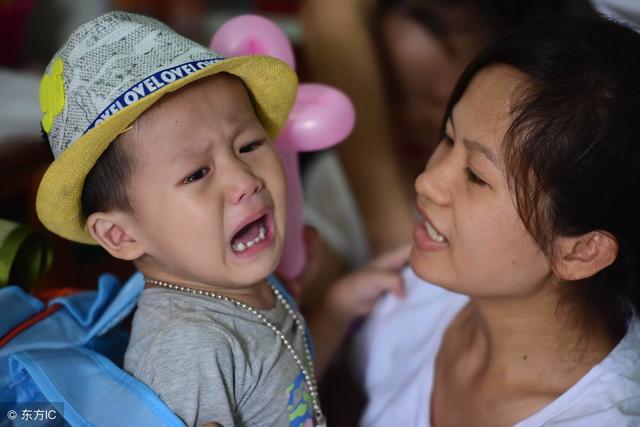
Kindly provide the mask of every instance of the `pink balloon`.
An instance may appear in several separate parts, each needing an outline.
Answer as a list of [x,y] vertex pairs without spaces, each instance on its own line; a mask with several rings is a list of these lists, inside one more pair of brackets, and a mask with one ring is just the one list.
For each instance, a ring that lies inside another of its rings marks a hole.
[[281,28],[271,21],[263,17],[255,15],[243,15],[231,19],[222,25],[210,40],[209,48],[226,57],[249,55],[266,55],[278,58],[295,68],[295,61],[292,47],[287,37]]
[[298,91],[296,101],[290,114],[289,119],[276,142],[278,148],[287,151],[313,151],[325,149],[343,140],[350,134],[355,122],[355,110],[348,97],[338,90],[332,87],[320,84],[301,84]]
[[304,223],[303,212],[303,192],[299,173],[298,152],[325,149],[345,139],[353,129],[355,118],[355,113],[352,103],[342,92],[329,86],[317,84],[300,84],[296,100],[288,121],[275,143],[281,156],[287,179],[288,201],[288,215],[282,259],[276,271],[288,278],[295,278],[302,272],[305,262],[305,250],[303,238]]
[[303,193],[299,171],[298,152],[279,150],[286,176],[287,176],[287,205],[288,211],[285,232],[285,237],[281,261],[276,270],[280,274],[289,279],[298,277],[304,268],[306,257],[306,252],[303,239],[304,224],[303,211]]
[[[355,114],[353,106],[348,98],[340,91],[329,86],[318,84],[300,84],[296,100],[286,124],[275,142],[280,155],[287,178],[288,203],[288,215],[282,259],[276,271],[285,277],[291,279],[295,278],[302,272],[305,262],[305,250],[303,238],[304,221],[303,216],[303,195],[298,160],[298,152],[325,149],[341,141],[348,136],[354,126]],[[251,54],[261,54],[277,57],[295,68],[293,50],[284,32],[274,23],[265,18],[254,15],[244,15],[232,19],[223,24],[212,38],[209,47],[224,56],[229,57]]]

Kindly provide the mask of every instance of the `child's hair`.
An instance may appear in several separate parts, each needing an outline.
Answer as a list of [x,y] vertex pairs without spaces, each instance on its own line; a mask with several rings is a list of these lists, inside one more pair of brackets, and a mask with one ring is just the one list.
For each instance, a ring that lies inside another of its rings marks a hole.
[[575,236],[596,230],[608,232],[617,240],[619,248],[616,261],[587,280],[561,287],[565,293],[561,301],[572,301],[584,327],[604,325],[613,336],[621,336],[625,331],[631,307],[639,313],[640,303],[640,35],[622,25],[600,18],[563,17],[535,22],[493,43],[479,53],[466,69],[455,88],[446,111],[445,121],[477,72],[493,64],[506,64],[524,73],[527,78],[513,100],[512,121],[501,146],[508,182],[514,194],[519,215],[543,252],[551,262],[557,254],[557,236]]
[[[134,212],[129,200],[128,187],[134,166],[130,155],[120,141],[120,136],[112,142],[98,159],[86,177],[81,196],[81,211],[85,221],[92,213],[113,211]],[[52,162],[54,159],[47,133],[41,128],[42,141],[46,144]]]
[[125,148],[120,137],[115,139],[97,160],[94,166],[87,175],[82,191],[81,200],[83,217],[85,219],[95,212],[107,212],[111,211],[134,212],[129,199],[128,188],[134,165],[131,153]]

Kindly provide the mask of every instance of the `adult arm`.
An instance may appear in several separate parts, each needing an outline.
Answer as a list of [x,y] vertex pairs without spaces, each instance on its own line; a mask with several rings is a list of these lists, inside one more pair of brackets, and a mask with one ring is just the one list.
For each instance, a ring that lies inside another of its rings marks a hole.
[[385,86],[380,66],[380,59],[369,28],[371,17],[377,1],[367,0],[306,0],[301,13],[303,28],[304,46],[313,79],[335,86],[345,92],[353,102],[356,110],[356,122],[353,132],[348,140],[338,145],[337,149],[359,209],[362,214],[368,239],[374,255],[398,246],[408,240],[413,226],[413,203],[412,194],[404,179],[392,136],[389,113],[385,103]]

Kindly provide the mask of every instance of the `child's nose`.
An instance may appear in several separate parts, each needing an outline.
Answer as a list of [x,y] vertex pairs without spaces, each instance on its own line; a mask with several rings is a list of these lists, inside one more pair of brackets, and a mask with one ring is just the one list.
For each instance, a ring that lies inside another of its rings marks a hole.
[[225,190],[225,197],[229,203],[236,204],[240,202],[254,194],[259,192],[264,186],[263,180],[259,177],[255,175],[248,169],[239,165],[235,165],[229,173]]

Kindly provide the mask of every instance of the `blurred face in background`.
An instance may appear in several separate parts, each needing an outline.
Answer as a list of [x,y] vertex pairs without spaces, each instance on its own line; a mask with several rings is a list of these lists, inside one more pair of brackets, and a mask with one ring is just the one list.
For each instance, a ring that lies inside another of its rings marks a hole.
[[413,178],[419,174],[423,167],[423,162],[433,151],[437,145],[439,129],[449,96],[465,65],[475,52],[480,49],[489,38],[485,31],[481,30],[469,8],[451,7],[438,10],[438,22],[445,26],[447,31],[446,37],[440,36],[429,30],[425,24],[399,10],[391,11],[381,18],[381,38],[386,55],[385,61],[393,80],[390,99],[397,125],[396,140],[401,145],[400,150],[402,163],[408,165]]

